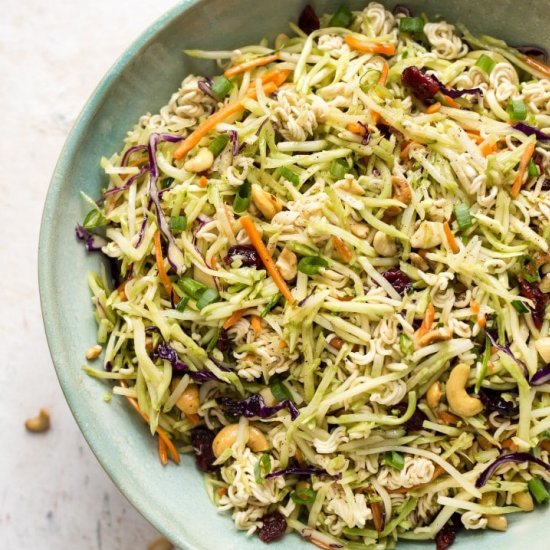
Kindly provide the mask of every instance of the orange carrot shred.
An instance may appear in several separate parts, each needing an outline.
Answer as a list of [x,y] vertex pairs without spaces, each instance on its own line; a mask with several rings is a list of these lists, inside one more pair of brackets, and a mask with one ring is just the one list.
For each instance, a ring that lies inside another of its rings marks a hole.
[[355,134],[363,136],[367,132],[367,128],[358,123],[349,123],[346,127],[347,130]]
[[459,103],[449,96],[442,94],[443,100],[447,106],[459,109],[461,107]]
[[481,146],[480,149],[482,155],[486,157],[495,152],[496,152],[497,148],[497,143],[486,142],[486,143]]
[[[156,431],[160,439],[162,439],[167,448],[169,454],[173,461],[178,464],[180,463],[180,457],[179,453],[166,433],[163,429],[157,426]],[[148,415],[142,411],[136,399],[126,396],[127,399],[132,406],[140,415],[144,419],[147,424],[150,420]],[[119,384],[126,389],[128,386],[122,379]]]
[[228,69],[224,72],[224,76],[228,78],[251,70],[254,68],[268,64],[279,59],[281,53],[277,52],[276,53],[266,56],[254,59],[240,64],[235,66]]
[[347,245],[338,237],[333,236],[332,239],[333,244],[337,252],[344,262],[348,263],[352,259],[353,255],[351,251]]
[[388,77],[389,71],[389,66],[387,62],[384,62],[378,84],[382,86],[385,86]]
[[281,86],[287,79],[291,72],[289,69],[283,70],[277,69],[273,69],[265,72],[261,77],[262,83],[274,82],[277,86]]
[[459,252],[460,252],[460,248],[456,239],[453,234],[448,222],[445,222],[443,225],[445,236],[450,247],[452,252],[455,254]]
[[208,179],[204,175],[200,177],[199,182],[200,187],[204,188],[207,187],[208,181]]
[[431,330],[434,321],[435,315],[435,310],[433,304],[430,302],[426,310],[424,319],[421,325],[418,329],[415,335],[416,338],[420,338],[426,334]]
[[526,64],[532,68],[544,74],[548,78],[550,78],[550,66],[547,65],[538,60],[535,59],[528,56],[525,56],[523,59]]
[[[161,240],[160,232],[158,229],[154,235],[154,242],[155,254],[157,266],[159,272],[159,276],[164,286],[169,297],[173,296],[173,290],[171,282],[168,276],[164,265],[164,261],[162,253]],[[174,294],[175,298],[179,301],[179,297]]]
[[167,464],[168,460],[168,456],[167,447],[164,441],[164,440],[159,437],[158,440],[158,452],[161,463],[164,467]]
[[399,157],[403,160],[407,158],[412,150],[413,149],[419,146],[421,146],[421,144],[415,141],[411,141],[407,143],[406,144],[401,151]]
[[426,108],[425,113],[428,114],[432,114],[438,112],[441,108],[441,103],[437,102],[433,104]]
[[353,49],[363,52],[370,53],[376,53],[388,56],[391,56],[395,54],[395,45],[390,43],[372,42],[360,39],[352,35],[346,35],[344,38],[345,42]]
[[256,227],[252,219],[248,216],[240,217],[240,223],[247,234],[252,244],[258,253],[264,264],[268,273],[271,277],[285,298],[289,303],[293,304],[295,300],[290,291],[285,281],[278,270],[273,259],[266,248]]
[[279,343],[279,348],[282,349],[286,348],[287,346],[286,342],[282,340]]
[[250,319],[251,326],[253,331],[258,334],[258,333],[262,332],[262,326],[261,319],[260,317],[256,315],[252,315]]
[[527,146],[522,155],[519,166],[517,174],[512,187],[510,193],[513,198],[517,197],[520,191],[523,184],[523,179],[528,165],[530,160],[534,153],[535,149],[535,143],[531,141]]
[[185,413],[186,418],[195,426],[200,423],[201,418],[200,417],[198,414],[191,414]]
[[477,314],[480,313],[481,309],[480,305],[479,305],[476,301],[472,300],[470,306],[471,309],[473,313]]
[[380,120],[381,116],[378,112],[374,111],[372,111],[370,112],[373,123],[377,125]]
[[222,327],[225,331],[234,325],[239,321],[246,311],[246,309],[239,309],[241,310],[237,310],[231,314],[231,316],[226,319],[222,326]]
[[478,134],[480,133],[476,133],[472,131],[468,132],[467,133],[467,134],[475,143],[479,145],[480,144],[484,141],[485,141],[483,137]]

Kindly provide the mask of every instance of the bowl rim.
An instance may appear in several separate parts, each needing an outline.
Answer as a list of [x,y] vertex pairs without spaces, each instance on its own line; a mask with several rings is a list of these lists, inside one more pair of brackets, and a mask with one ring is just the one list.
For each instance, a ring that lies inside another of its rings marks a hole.
[[[55,292],[51,284],[54,274],[53,264],[49,260],[52,256],[52,241],[49,226],[50,214],[59,200],[63,180],[88,126],[100,106],[104,103],[120,74],[127,68],[138,53],[150,46],[165,27],[203,0],[180,0],[177,4],[166,11],[143,30],[119,56],[107,71],[88,97],[67,136],[49,182],[41,218],[38,245],[38,281],[41,312],[46,338],[53,366],[66,401],[81,433],[101,466],[121,493],[145,519],[167,538],[173,539],[174,535],[162,520],[162,513],[150,505],[150,501],[141,486],[125,482],[120,470],[109,459],[101,444],[101,437],[97,431],[85,429],[86,419],[80,408],[77,392],[71,392],[68,373],[59,360],[63,346],[62,342],[57,336],[57,323],[48,317],[49,312],[55,311],[56,303]],[[193,543],[178,537],[178,547],[184,550],[200,550]],[[184,525],[179,524],[184,538],[191,538]]]

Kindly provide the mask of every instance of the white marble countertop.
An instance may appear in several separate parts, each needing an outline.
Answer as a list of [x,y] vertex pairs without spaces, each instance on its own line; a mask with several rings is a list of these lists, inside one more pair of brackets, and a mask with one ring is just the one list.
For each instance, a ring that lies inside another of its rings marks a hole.
[[[0,267],[2,278],[0,289],[0,422],[2,437],[0,449],[0,549],[41,550],[72,548],[79,550],[143,550],[159,535],[122,496],[102,469],[85,442],[68,408],[57,381],[48,350],[41,320],[37,276],[37,245],[42,208],[51,174],[70,127],[97,83],[125,48],[152,22],[175,4],[177,0],[96,0],[92,2],[74,1],[7,0],[1,5],[0,30],[0,103],[2,107],[0,149],[0,233]],[[51,430],[44,434],[29,434],[24,427],[24,420],[37,414],[42,407],[51,414]]]

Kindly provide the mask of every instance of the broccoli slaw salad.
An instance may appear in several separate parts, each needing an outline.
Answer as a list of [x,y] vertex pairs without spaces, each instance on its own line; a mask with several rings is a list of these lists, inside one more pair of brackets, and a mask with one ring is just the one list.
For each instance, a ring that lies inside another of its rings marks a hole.
[[180,453],[193,453],[213,504],[231,515],[237,528],[270,543],[293,531],[322,549],[395,548],[400,540],[436,540],[438,550],[450,547],[460,529],[506,531],[509,513],[528,512],[549,500],[550,456],[550,317],[546,312],[550,283],[550,70],[539,47],[513,48],[496,38],[472,36],[466,29],[398,7],[391,12],[373,1],[360,12],[341,6],[335,13],[319,16],[307,5],[289,33],[232,51],[186,51],[187,55],[216,61],[220,71],[214,76],[188,76],[159,113],[143,115],[127,135],[122,150],[100,161],[108,179],[100,201],[85,197],[92,207],[76,233],[90,251],[100,250],[114,265],[112,273],[91,273],[88,279],[98,327],[97,345],[89,350],[88,359],[102,357],[103,369],[85,366],[87,374],[114,384],[105,399],[126,398],[148,425],[163,464],[180,462]]

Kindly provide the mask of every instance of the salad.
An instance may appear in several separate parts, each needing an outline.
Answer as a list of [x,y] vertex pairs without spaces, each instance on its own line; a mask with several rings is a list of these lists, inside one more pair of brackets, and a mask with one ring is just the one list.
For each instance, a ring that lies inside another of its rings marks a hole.
[[100,201],[84,197],[92,206],[76,233],[90,251],[99,250],[112,262],[112,270],[88,275],[98,327],[97,343],[87,354],[91,361],[102,354],[103,369],[85,366],[86,373],[114,384],[106,399],[125,397],[148,424],[162,463],[180,462],[180,453],[193,453],[214,505],[232,515],[236,527],[269,543],[292,531],[321,548],[393,548],[402,540],[436,540],[438,550],[449,547],[460,529],[506,531],[509,513],[528,512],[549,500],[550,448],[550,316],[546,308],[550,291],[550,70],[539,47],[513,48],[505,43],[399,7],[392,12],[372,1],[360,12],[341,6],[335,13],[319,16],[307,5],[288,34],[230,51],[186,51],[187,55],[217,62],[214,76],[188,76],[159,113],[143,115],[127,135],[121,151],[100,160],[107,178]]

